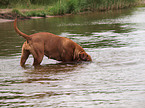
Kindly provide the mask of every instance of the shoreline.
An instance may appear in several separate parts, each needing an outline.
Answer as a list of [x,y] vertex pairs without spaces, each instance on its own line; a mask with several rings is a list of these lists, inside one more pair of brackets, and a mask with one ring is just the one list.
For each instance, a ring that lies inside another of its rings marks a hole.
[[[43,10],[42,11],[44,10],[42,9],[11,9],[8,8],[4,9],[0,9],[0,23],[9,22],[15,21],[13,20],[17,17],[22,20],[31,19],[47,18],[54,17],[61,17],[70,15],[74,15],[70,13],[70,14],[55,15],[52,15],[46,14],[43,16],[44,15],[40,16],[31,15],[29,16],[28,14],[28,16],[22,13],[29,12],[35,11],[33,12],[37,11],[35,12]],[[145,0],[141,1],[140,1],[137,6],[137,3],[135,7],[141,6],[145,6]],[[82,12],[76,14],[82,14],[90,12],[91,11],[85,11],[87,12]],[[107,11],[107,9],[105,10],[98,10],[102,12]],[[119,9],[123,9],[125,8],[121,8]],[[116,9],[111,9],[114,10]],[[98,11],[97,9],[96,11]]]
[[[37,19],[44,18],[57,17],[62,17],[60,16],[48,16],[44,17],[34,17],[24,18],[21,20],[32,19]],[[0,23],[9,22],[11,22],[15,20],[13,19],[8,19],[0,18]]]
[[9,22],[15,21],[14,20],[6,19],[1,19],[0,17],[0,23]]
[[[10,22],[14,21],[17,16],[19,20],[20,19],[22,20],[35,19],[45,18],[56,17],[60,17],[72,15],[74,14],[70,14],[58,15],[53,15],[39,16],[23,16],[19,14],[12,12],[13,9],[0,9],[0,23],[9,22]],[[29,9],[31,10],[26,9],[22,9],[21,12],[25,12],[28,11],[26,12],[31,11],[38,10],[40,9]],[[81,13],[77,13],[80,14],[85,13],[83,12]]]
[[[68,15],[72,15],[73,14],[59,15],[53,15],[39,16],[24,16],[14,12],[11,11],[14,9],[0,9],[0,23],[9,22],[10,22],[14,21],[16,17],[17,17],[22,20],[33,19],[47,18],[54,17],[60,17]],[[24,12],[22,13],[27,12],[28,12],[40,10],[41,9],[21,9],[20,12]]]

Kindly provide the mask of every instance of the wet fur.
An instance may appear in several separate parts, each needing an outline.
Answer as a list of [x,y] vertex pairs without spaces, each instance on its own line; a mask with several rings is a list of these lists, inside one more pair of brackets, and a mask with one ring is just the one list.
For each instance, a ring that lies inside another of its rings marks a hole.
[[79,45],[71,40],[67,38],[58,36],[51,33],[45,32],[36,33],[31,35],[28,35],[21,32],[17,27],[17,17],[14,22],[14,28],[17,33],[22,36],[26,39],[26,43],[25,41],[22,47],[22,51],[20,65],[23,67],[30,54],[32,54],[34,58],[33,66],[34,65],[40,65],[44,56],[44,55],[48,57],[49,58],[64,62],[71,62],[88,61],[92,61],[91,56],[87,54],[83,48]]

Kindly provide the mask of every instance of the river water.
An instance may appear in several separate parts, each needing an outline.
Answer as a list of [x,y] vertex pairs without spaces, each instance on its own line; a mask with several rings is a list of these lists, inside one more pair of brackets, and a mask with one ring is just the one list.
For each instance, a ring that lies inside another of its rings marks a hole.
[[92,63],[72,64],[62,64],[54,60],[48,59],[45,57],[40,67],[32,67],[33,59],[32,55],[29,58],[24,69],[19,65],[21,53],[21,46],[25,40],[16,34],[13,28],[13,22],[0,23],[0,107],[6,108],[19,107],[46,107],[55,108],[59,107],[66,108],[144,108],[145,104],[145,7],[140,7],[138,8],[128,9],[113,11],[83,14],[79,15],[75,15],[42,19],[25,20],[17,22],[19,29],[27,34],[31,34],[39,32],[50,32],[71,39],[82,46],[86,51],[86,52],[92,56],[93,61]]

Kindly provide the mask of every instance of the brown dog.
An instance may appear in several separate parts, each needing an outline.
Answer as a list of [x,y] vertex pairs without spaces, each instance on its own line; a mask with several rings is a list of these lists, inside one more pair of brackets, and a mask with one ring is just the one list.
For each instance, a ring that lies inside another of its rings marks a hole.
[[88,61],[92,61],[91,56],[87,54],[81,46],[71,40],[67,38],[58,36],[47,32],[43,32],[37,33],[31,35],[27,35],[21,32],[17,27],[17,17],[14,22],[14,28],[17,33],[22,36],[26,39],[26,43],[25,41],[22,47],[22,52],[20,65],[23,66],[25,63],[29,55],[32,54],[34,58],[34,62],[33,65],[40,65],[40,64],[42,61],[44,55],[48,57],[49,58],[64,62],[71,62]]

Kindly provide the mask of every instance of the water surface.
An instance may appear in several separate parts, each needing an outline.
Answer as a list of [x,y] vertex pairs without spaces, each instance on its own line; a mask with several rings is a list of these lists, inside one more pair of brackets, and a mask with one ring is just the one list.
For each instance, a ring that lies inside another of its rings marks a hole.
[[19,65],[21,53],[21,46],[25,40],[16,34],[13,28],[13,22],[0,23],[0,107],[48,107],[54,108],[58,107],[79,108],[138,108],[144,108],[145,104],[145,56],[145,9],[143,6],[142,8],[138,8],[104,12],[98,13],[92,13],[60,17],[19,21],[18,24],[19,29],[27,34],[30,34],[40,32],[50,32],[71,39],[82,46],[88,54],[92,55],[93,63],[73,64],[62,64],[54,60],[50,60],[45,57],[40,67],[35,68],[32,66],[33,60],[32,55],[29,58],[24,69]]

